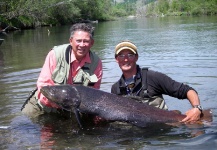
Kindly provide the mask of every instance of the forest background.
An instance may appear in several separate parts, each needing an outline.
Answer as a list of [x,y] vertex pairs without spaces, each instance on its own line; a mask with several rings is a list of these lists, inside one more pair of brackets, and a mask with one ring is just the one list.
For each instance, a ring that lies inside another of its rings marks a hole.
[[14,29],[18,29],[35,28],[41,26],[50,26],[70,24],[77,22],[90,21],[105,21],[114,20],[120,17],[128,16],[143,17],[152,17],[175,16],[179,16],[186,15],[191,16],[198,15],[196,16],[207,15],[217,15],[217,0],[15,0],[0,0],[0,31],[8,27],[13,27]]

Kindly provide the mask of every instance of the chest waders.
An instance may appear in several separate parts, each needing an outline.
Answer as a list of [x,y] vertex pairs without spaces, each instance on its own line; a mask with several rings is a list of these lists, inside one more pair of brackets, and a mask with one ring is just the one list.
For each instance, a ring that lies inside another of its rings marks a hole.
[[36,88],[30,92],[29,95],[25,101],[21,108],[21,112],[25,106],[33,95],[34,95],[38,88]]
[[137,101],[141,103],[146,103],[150,105],[158,108],[167,110],[168,108],[165,103],[165,100],[164,100],[162,95],[158,95],[156,96],[150,97],[148,93],[147,76],[148,68],[143,68],[141,69],[142,83],[142,87],[135,93],[131,93],[130,95],[126,95],[123,97],[128,97]]

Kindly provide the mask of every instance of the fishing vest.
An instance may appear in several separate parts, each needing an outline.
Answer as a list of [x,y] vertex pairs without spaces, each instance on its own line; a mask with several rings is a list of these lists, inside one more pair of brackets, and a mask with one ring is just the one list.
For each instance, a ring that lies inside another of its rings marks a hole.
[[[65,44],[63,45],[56,46],[53,48],[56,58],[56,67],[53,72],[52,75],[52,80],[53,80],[55,84],[67,84],[70,69],[71,55],[71,49],[72,51],[71,45],[67,44]],[[99,61],[99,57],[97,55],[90,51],[90,55],[91,63],[85,63],[85,65],[79,70],[77,74],[73,79],[73,84],[80,84],[86,86],[93,86],[98,80],[97,76],[94,73]]]

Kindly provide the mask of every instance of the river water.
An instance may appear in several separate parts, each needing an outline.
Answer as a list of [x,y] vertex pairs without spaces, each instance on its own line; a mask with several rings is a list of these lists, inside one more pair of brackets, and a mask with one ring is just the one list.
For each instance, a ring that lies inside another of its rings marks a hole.
[[[44,116],[32,119],[22,115],[20,109],[31,90],[34,89],[41,67],[48,52],[53,46],[68,42],[69,34],[69,26],[48,27],[38,28],[34,30],[17,31],[8,33],[7,35],[0,35],[5,40],[0,47],[0,149],[77,149],[145,149],[215,149],[217,145],[217,67],[217,21],[216,17],[177,17],[121,19],[116,21],[104,22],[95,25],[95,44],[92,50],[99,55],[103,62],[103,67],[104,73],[101,88],[102,91],[110,92],[110,88],[112,84],[119,79],[121,73],[114,59],[114,48],[117,43],[126,39],[133,41],[138,46],[139,56],[138,64],[151,69],[165,73],[176,80],[190,85],[198,91],[202,106],[206,109],[212,109],[213,115],[213,121],[200,125],[183,125],[176,127],[165,128],[161,127],[146,128],[142,129],[128,125],[110,125],[99,127],[93,127],[84,130],[80,130],[74,121],[52,116]],[[166,102],[170,109],[177,109],[184,113],[191,107],[188,100],[180,100],[166,96]],[[50,34],[47,33],[49,28]]]

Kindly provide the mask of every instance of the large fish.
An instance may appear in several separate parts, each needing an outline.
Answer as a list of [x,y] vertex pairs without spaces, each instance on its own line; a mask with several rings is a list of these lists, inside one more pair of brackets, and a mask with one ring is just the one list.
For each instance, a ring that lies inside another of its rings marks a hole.
[[156,123],[172,123],[181,121],[182,119],[186,117],[185,115],[176,113],[177,112],[159,109],[144,103],[140,103],[134,100],[99,90],[88,87],[83,86],[63,85],[55,85],[53,86],[46,86],[41,88],[42,94],[50,100],[58,105],[62,108],[66,110],[75,112],[78,122],[82,126],[80,122],[79,114],[82,113],[90,114],[98,116],[110,121],[116,121],[127,122],[135,125],[139,127],[145,127],[149,124]]

